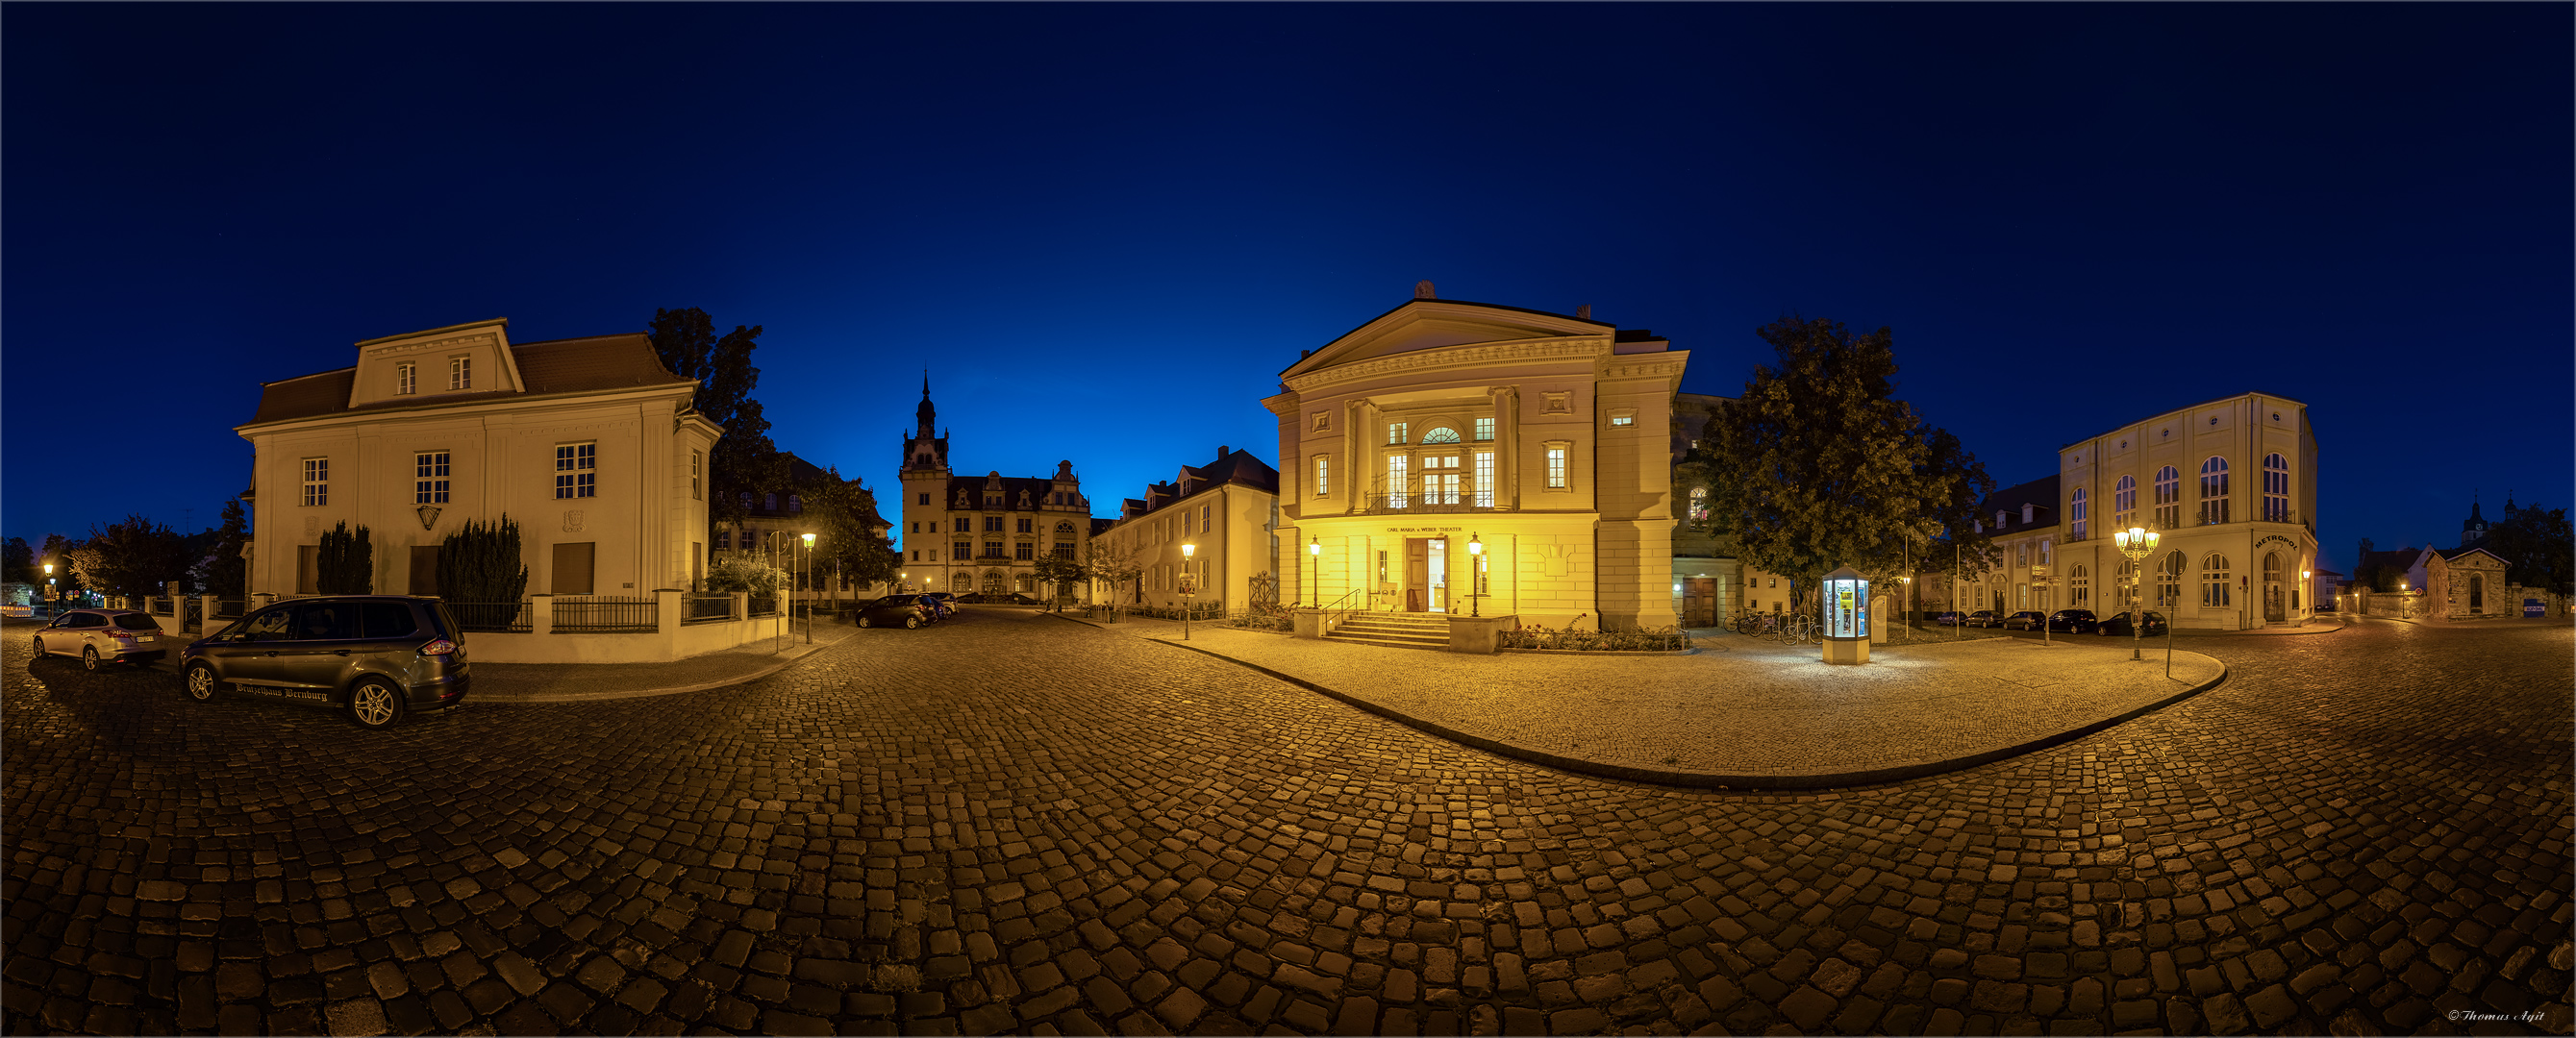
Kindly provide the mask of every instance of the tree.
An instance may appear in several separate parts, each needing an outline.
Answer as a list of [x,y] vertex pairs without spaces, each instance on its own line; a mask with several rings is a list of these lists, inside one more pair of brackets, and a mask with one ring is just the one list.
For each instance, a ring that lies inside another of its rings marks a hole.
[[873,493],[858,480],[843,480],[835,468],[826,470],[822,478],[800,485],[797,489],[805,507],[805,515],[815,523],[817,536],[813,561],[818,574],[844,576],[861,585],[891,580],[900,567],[900,556],[876,524],[880,519]]
[[343,521],[321,535],[316,561],[316,591],[328,595],[363,595],[373,593],[373,556],[369,528],[362,524],[353,531]]
[[1104,542],[1095,540],[1089,544],[1084,568],[1089,578],[1108,584],[1110,591],[1109,604],[1117,604],[1120,587],[1127,582],[1138,579],[1143,569],[1130,559],[1118,556],[1108,549]]
[[0,549],[0,582],[20,583],[42,586],[43,574],[37,562],[35,550],[22,537],[10,537]]
[[755,495],[783,491],[789,482],[789,467],[769,437],[761,403],[751,397],[761,371],[749,363],[763,327],[741,325],[719,337],[708,314],[695,307],[676,310],[657,309],[647,331],[659,357],[675,374],[700,382],[691,402],[694,409],[725,431],[709,456],[709,482],[716,492],[709,502],[710,529],[740,521],[747,515],[738,495],[746,491]]
[[1049,609],[1054,609],[1065,597],[1064,589],[1067,585],[1086,580],[1091,573],[1083,564],[1072,558],[1044,553],[1036,559],[1033,567],[1035,579],[1049,585],[1052,591],[1046,604]]
[[223,506],[221,527],[216,531],[210,552],[200,563],[202,585],[208,593],[227,600],[246,599],[247,562],[241,554],[250,537],[245,508],[237,496],[227,500]]
[[69,598],[89,590],[71,564],[71,554],[81,546],[81,542],[58,534],[48,534],[37,554],[37,576],[40,581],[45,578],[43,564],[53,563],[56,571],[50,576],[54,586],[64,598]]
[[2490,528],[2486,547],[2508,562],[2508,581],[2527,587],[2541,588],[2563,596],[2576,591],[2576,535],[2565,508],[2543,510],[2539,505],[2517,508],[2508,500],[2505,518]]
[[1909,405],[1891,398],[1895,364],[1889,328],[1856,338],[1838,321],[1787,316],[1756,332],[1778,352],[1779,366],[1758,366],[1743,395],[1712,420],[1711,485],[1713,522],[1736,532],[1739,557],[1752,566],[1793,578],[1797,607],[1804,609],[1823,574],[1845,565],[1878,582],[1900,575],[1909,561],[1924,562],[1936,537],[1985,566],[1992,564],[1991,550],[1974,528],[1973,512],[1994,483],[1953,435],[1924,423]]
[[529,575],[522,558],[520,527],[504,513],[496,524],[485,524],[471,520],[443,540],[436,565],[437,585],[453,617],[468,630],[504,631],[519,612]]
[[84,585],[114,594],[142,596],[165,593],[167,583],[184,578],[190,561],[183,538],[175,532],[142,516],[130,514],[126,521],[101,528],[93,527],[91,537],[67,552],[70,566]]

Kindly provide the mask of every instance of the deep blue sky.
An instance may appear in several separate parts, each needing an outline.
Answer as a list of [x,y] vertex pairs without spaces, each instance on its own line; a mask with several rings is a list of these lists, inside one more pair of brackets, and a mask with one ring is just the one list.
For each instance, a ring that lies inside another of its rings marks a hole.
[[1896,332],[1904,398],[1961,437],[2004,485],[2046,474],[2059,444],[2156,411],[2255,388],[2307,401],[2320,438],[2325,561],[2347,564],[2354,541],[2451,543],[2472,492],[2566,506],[2576,485],[2569,5],[1695,6],[188,6],[11,4],[0,15],[0,256],[6,533],[35,541],[137,512],[204,527],[246,482],[251,452],[229,429],[251,416],[260,382],[350,365],[357,340],[502,315],[519,341],[642,329],[655,307],[702,306],[721,324],[763,324],[760,390],[781,447],[887,486],[926,366],[959,469],[1039,476],[1070,457],[1098,511],[1228,444],[1277,460],[1266,396],[1288,363],[1436,281],[1442,296],[1571,312],[1654,329],[1693,354],[1686,389],[1734,395],[1767,351],[1751,330],[1789,310]]

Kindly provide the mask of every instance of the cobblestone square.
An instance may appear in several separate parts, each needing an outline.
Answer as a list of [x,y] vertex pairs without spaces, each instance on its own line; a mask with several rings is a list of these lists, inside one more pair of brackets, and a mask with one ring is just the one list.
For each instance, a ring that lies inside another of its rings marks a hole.
[[24,628],[10,627],[5,658],[5,1028],[12,1034],[612,1034],[2567,1033],[2570,992],[2571,632],[2563,627],[2436,628],[2372,621],[2322,637],[2205,639],[2188,647],[2227,662],[2226,682],[2184,703],[2026,757],[1891,785],[1794,795],[1677,790],[1571,775],[1466,749],[1208,656],[1030,613],[974,609],[937,628],[859,632],[770,677],[728,689],[599,703],[475,704],[372,733],[311,707],[237,697],[191,705],[172,675],[29,660]]

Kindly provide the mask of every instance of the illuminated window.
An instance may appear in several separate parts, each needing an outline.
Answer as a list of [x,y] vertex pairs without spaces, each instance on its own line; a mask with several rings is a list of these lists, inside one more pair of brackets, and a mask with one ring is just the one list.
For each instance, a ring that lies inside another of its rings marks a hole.
[[2180,528],[2179,489],[2179,471],[2170,465],[2159,469],[2154,481],[2155,507],[2155,527],[2162,530],[2176,529]]
[[703,452],[692,450],[690,463],[692,499],[702,499],[703,493]]
[[471,389],[471,358],[464,356],[450,357],[450,391]]
[[1317,455],[1314,459],[1314,486],[1313,493],[1317,496],[1326,495],[1329,491],[1329,456]]
[[1457,455],[1425,456],[1422,492],[1424,505],[1439,504],[1454,505],[1460,503],[1459,495],[1461,474],[1457,471],[1460,459]]
[[1389,432],[1388,445],[1400,445],[1407,442],[1408,423],[1402,422],[1393,422],[1388,425]]
[[1390,508],[1408,508],[1409,477],[1408,472],[1410,457],[1402,455],[1393,455],[1388,458],[1387,489],[1387,503]]
[[2263,478],[2264,516],[2266,521],[2285,522],[2290,521],[2290,475],[2286,459],[2277,452],[2265,457]]
[[1562,446],[1549,446],[1545,451],[1547,488],[1552,489],[1567,489],[1569,485],[1567,470],[1567,448]]
[[2230,522],[2228,465],[2224,457],[2212,456],[2203,463],[2200,470],[2200,522],[2205,525]]
[[415,454],[415,504],[441,504],[449,502],[450,456],[448,452],[424,452]]
[[1440,426],[1427,431],[1420,441],[1424,445],[1441,444],[1452,444],[1460,442],[1460,437],[1455,429],[1445,426]]
[[1688,516],[1693,521],[1705,521],[1709,515],[1708,492],[1705,487],[1691,489],[1689,496]]
[[2230,605],[2229,569],[2228,560],[2222,555],[2213,553],[2205,558],[2201,567],[2201,579],[2202,589],[2201,604],[2206,607],[2224,607]]
[[327,506],[328,458],[302,458],[302,506]]
[[2135,524],[2136,496],[2136,483],[2133,477],[2124,475],[2115,483],[2114,510],[2114,523],[2116,528],[2126,529]]
[[558,444],[556,462],[556,499],[595,497],[596,447],[595,443]]
[[1478,441],[1492,441],[1495,437],[1495,420],[1491,417],[1482,417],[1474,420],[1474,438]]
[[417,364],[404,363],[397,366],[397,393],[403,395],[415,394],[417,390]]
[[2070,606],[2078,608],[2090,608],[2090,587],[2088,567],[2079,564],[2074,566],[2069,580],[2070,594]]
[[2071,539],[2081,540],[2086,537],[2088,525],[2088,505],[2085,488],[2077,487],[2072,491],[2071,506]]
[[1494,453],[1490,451],[1482,451],[1474,453],[1474,495],[1473,502],[1476,507],[1492,507],[1494,503],[1494,492],[1495,474]]

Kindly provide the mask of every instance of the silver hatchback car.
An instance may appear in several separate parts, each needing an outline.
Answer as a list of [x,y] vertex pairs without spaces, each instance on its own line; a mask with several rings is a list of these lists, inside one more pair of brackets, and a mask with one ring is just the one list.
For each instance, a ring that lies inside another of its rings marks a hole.
[[140,664],[163,658],[170,648],[154,617],[139,611],[119,609],[75,609],[62,613],[33,636],[33,651],[38,658],[50,655],[78,656],[86,669],[94,671],[110,663],[122,661]]

